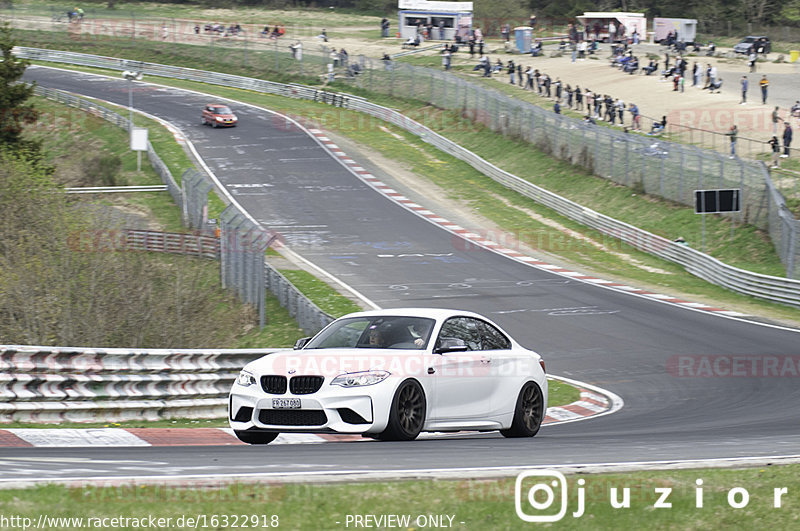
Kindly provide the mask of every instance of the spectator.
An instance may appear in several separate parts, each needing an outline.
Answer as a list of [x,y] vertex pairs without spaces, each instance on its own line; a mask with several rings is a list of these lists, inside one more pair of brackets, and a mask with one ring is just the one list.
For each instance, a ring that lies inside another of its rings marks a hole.
[[322,40],[324,42],[328,42],[328,38],[327,35],[326,30],[324,27],[321,32],[317,37],[317,38]]
[[389,37],[390,24],[389,20],[385,17],[383,17],[380,24],[381,30],[381,35],[384,39],[385,38]]
[[510,33],[511,29],[509,24],[507,23],[506,23],[502,25],[501,30],[501,35],[504,41],[508,42],[510,39]]
[[777,136],[773,135],[771,139],[767,142],[770,146],[772,155],[772,163],[771,168],[775,169],[779,168],[780,142]]
[[578,59],[581,60],[585,60],[585,57],[587,49],[587,41],[583,40],[579,42],[578,47]]
[[295,44],[291,45],[290,46],[292,57],[297,60],[302,60],[302,43],[298,40]]
[[762,104],[766,104],[768,91],[769,82],[766,75],[762,75],[761,81],[760,79],[759,84],[761,90],[762,100]]
[[741,91],[742,96],[741,103],[739,104],[743,105],[746,104],[746,97],[749,83],[746,75],[743,75],[740,81]]
[[561,113],[561,109],[560,104],[558,100],[556,100],[554,104],[554,110],[555,114],[559,114]]
[[542,52],[542,43],[540,39],[537,39],[531,49],[531,55],[534,57],[538,57]]
[[631,115],[632,119],[632,126],[634,130],[640,130],[640,115],[638,107],[635,103],[631,103],[628,110]]
[[522,65],[518,63],[517,68],[517,73],[519,86],[524,86],[523,75]]
[[790,145],[792,140],[793,132],[789,121],[784,122],[785,128],[783,134],[784,153],[781,156],[781,158],[788,158],[790,153]]
[[726,135],[729,137],[730,145],[730,159],[734,159],[736,156],[736,145],[738,130],[736,124],[733,124]]
[[509,81],[511,85],[515,84],[516,67],[513,61],[514,60],[509,60],[507,66],[507,72],[509,76]]
[[756,71],[756,66],[757,56],[753,48],[754,47],[751,47],[751,51],[749,56],[748,59],[748,65],[750,69],[751,74],[752,73]]
[[683,246],[687,246],[689,245],[687,241],[681,236],[672,241],[678,244]]
[[800,100],[799,100],[790,108],[791,116],[797,117],[800,117]]
[[445,71],[449,71],[451,67],[451,54],[450,50],[446,48],[443,53],[442,57],[442,61],[443,67]]
[[659,122],[654,122],[651,128],[650,135],[657,135],[665,131],[667,123],[666,116],[662,116],[662,120]]
[[445,40],[445,23],[443,19],[439,19],[438,26],[439,40]]
[[781,120],[779,114],[779,108],[777,105],[772,112],[771,114],[771,118],[773,125],[773,134],[776,135],[777,133],[777,127]]
[[576,86],[574,93],[576,109],[582,111],[583,109],[583,95],[581,90],[579,86]]

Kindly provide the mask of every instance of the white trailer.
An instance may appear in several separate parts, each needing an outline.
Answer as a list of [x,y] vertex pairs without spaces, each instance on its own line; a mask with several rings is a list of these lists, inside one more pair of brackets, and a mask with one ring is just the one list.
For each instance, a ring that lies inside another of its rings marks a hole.
[[697,23],[697,19],[671,18],[654,18],[653,22],[654,32],[654,40],[659,43],[667,39],[669,33],[674,31],[676,34],[676,41],[682,41],[688,44],[693,44],[696,37]]

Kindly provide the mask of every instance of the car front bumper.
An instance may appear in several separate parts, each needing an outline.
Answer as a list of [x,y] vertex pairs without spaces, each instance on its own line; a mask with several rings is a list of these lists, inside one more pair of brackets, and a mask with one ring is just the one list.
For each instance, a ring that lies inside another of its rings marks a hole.
[[[280,432],[325,433],[377,433],[383,431],[386,427],[391,398],[391,389],[381,389],[386,382],[372,386],[353,388],[345,388],[338,386],[332,386],[325,382],[320,390],[310,395],[296,395],[289,392],[279,395],[265,393],[258,385],[244,386],[234,384],[230,395],[228,416],[230,425],[235,430],[257,429]],[[301,408],[278,408],[272,399],[300,399]]]

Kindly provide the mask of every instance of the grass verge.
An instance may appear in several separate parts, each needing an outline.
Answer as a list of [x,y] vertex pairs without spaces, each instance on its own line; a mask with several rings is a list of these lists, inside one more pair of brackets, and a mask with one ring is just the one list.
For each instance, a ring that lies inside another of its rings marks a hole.
[[[396,514],[393,524],[372,521],[375,527],[427,528],[436,520],[456,529],[518,529],[525,524],[515,510],[515,478],[480,480],[442,480],[354,483],[319,485],[274,483],[268,486],[249,483],[216,484],[202,489],[152,485],[90,486],[78,487],[48,486],[0,491],[0,509],[6,517],[12,515],[30,519],[33,525],[43,514],[49,517],[96,519],[119,517],[138,518],[144,517],[170,518],[169,528],[195,527],[186,518],[193,518],[202,527],[226,528],[241,525],[246,517],[248,527],[278,527],[292,529],[342,529],[356,527],[354,516],[378,518]],[[642,528],[679,529],[762,528],[790,529],[795,527],[799,506],[796,493],[800,488],[800,465],[743,469],[710,469],[568,476],[566,483],[566,515],[556,524],[559,529],[637,529]],[[521,482],[521,507],[527,515],[557,514],[562,484],[553,488],[555,499],[541,513],[528,503],[528,492],[545,478],[531,477]],[[586,509],[578,517],[578,493],[582,490]],[[775,489],[789,489],[776,508]],[[539,488],[534,500],[545,505],[545,489]],[[77,523],[62,522],[56,527],[67,529],[80,527]],[[612,502],[622,502],[628,497],[627,507],[613,508]],[[131,521],[118,526],[124,529],[140,527]],[[529,442],[534,452],[537,438]]]

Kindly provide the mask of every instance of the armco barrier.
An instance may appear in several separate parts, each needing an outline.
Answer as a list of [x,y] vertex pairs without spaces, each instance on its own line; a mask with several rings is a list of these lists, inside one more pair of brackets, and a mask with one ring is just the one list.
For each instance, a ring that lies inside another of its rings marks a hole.
[[111,422],[141,419],[151,420],[163,418],[212,418],[226,416],[228,391],[240,370],[248,362],[269,353],[287,349],[195,350],[66,348],[60,347],[0,346],[0,422],[39,421],[46,422],[99,420]]
[[[800,281],[764,275],[735,268],[696,250],[675,244],[661,237],[588,209],[500,169],[480,157],[398,112],[372,103],[362,98],[329,92],[294,84],[288,85],[245,77],[151,63],[68,52],[19,47],[15,49],[15,54],[23,58],[123,70],[134,69],[147,74],[196,81],[224,86],[229,86],[285,96],[329,102],[339,106],[366,113],[398,126],[451,155],[464,161],[498,182],[572,219],[625,242],[641,250],[679,264],[695,275],[739,293],[794,306],[800,306]],[[781,241],[775,241],[776,246],[785,250],[787,271],[793,272],[795,255],[800,251],[795,244],[798,221],[791,219],[791,225],[779,231],[770,226],[770,235],[781,234]],[[770,223],[780,224],[785,221],[785,203],[773,188],[769,188]]]

